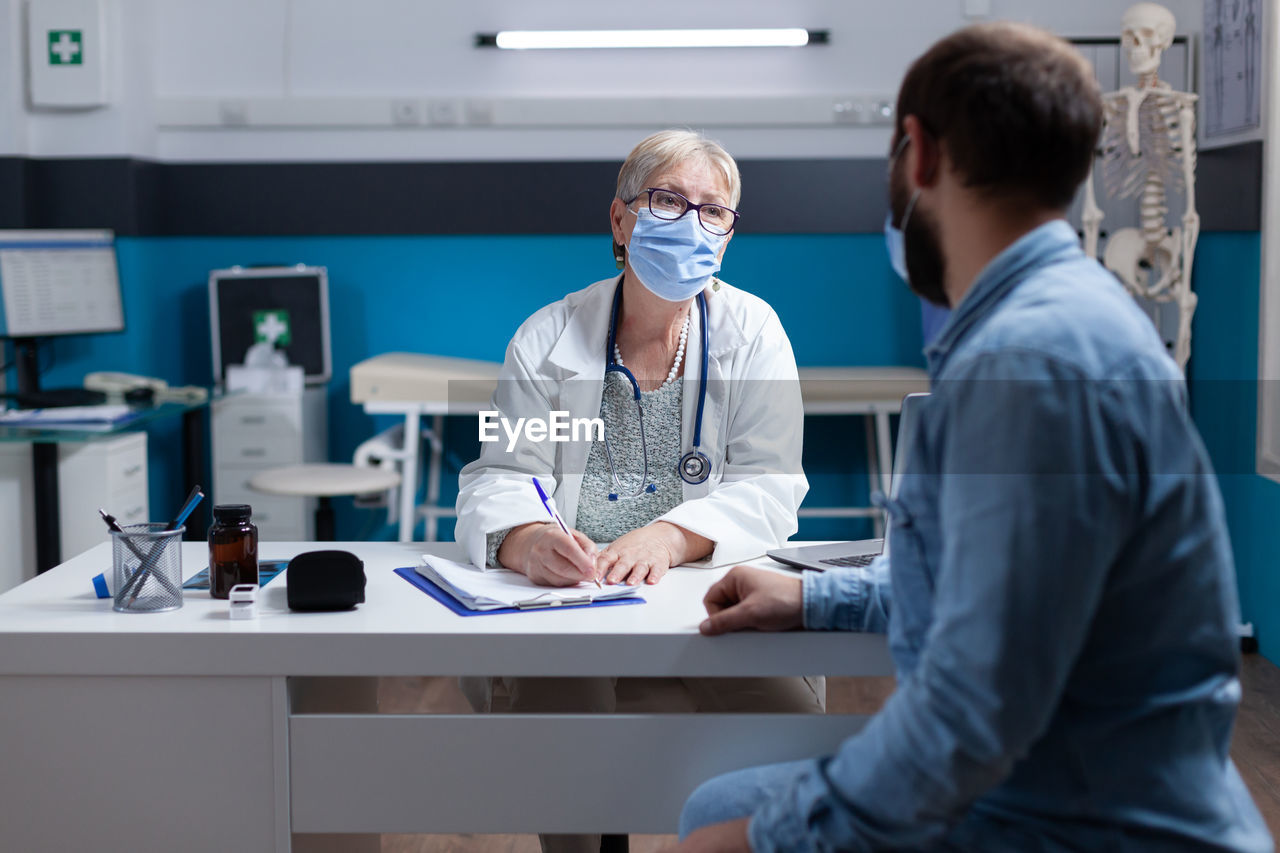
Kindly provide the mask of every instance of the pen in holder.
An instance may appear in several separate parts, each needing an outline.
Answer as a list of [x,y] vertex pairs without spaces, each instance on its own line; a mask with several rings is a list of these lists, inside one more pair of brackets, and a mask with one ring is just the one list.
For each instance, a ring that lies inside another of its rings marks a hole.
[[182,606],[182,590],[181,542],[185,527],[169,530],[165,524],[155,523],[132,524],[111,532],[114,580],[114,610],[122,612],[156,612],[176,609]]

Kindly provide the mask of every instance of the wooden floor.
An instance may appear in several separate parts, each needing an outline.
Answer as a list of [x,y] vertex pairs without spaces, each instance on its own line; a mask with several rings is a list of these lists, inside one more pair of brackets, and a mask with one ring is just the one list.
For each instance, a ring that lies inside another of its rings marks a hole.
[[[1256,654],[1245,656],[1242,677],[1244,692],[1230,753],[1274,836],[1280,839],[1280,668]],[[470,711],[453,678],[414,678],[410,679],[383,679],[379,686],[379,708],[386,713],[464,713]],[[384,853],[538,853],[539,846],[535,835],[383,835],[381,848]],[[837,713],[874,713],[893,691],[893,680],[885,678],[828,678],[828,710]],[[673,841],[675,836],[647,835],[631,837],[631,853],[655,853]]]

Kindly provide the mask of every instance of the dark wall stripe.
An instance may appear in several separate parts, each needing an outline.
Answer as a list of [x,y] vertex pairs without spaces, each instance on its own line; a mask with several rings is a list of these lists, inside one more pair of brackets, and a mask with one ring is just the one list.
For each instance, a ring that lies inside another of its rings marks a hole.
[[19,228],[25,225],[25,163],[21,158],[0,158],[0,228]]
[[[143,236],[371,234],[563,234],[604,232],[619,163],[611,161],[458,163],[161,163],[127,158],[45,159],[0,157],[0,227],[56,228],[79,227],[113,228],[118,234]],[[791,160],[750,160],[739,163],[743,174],[742,233],[876,233],[882,229],[886,200],[884,158]],[[1259,230],[1262,164],[1261,143],[1250,143],[1201,153],[1197,184],[1203,231]]]
[[1196,184],[1198,209],[1202,220],[1202,230],[1219,231],[1260,231],[1263,166],[1262,142],[1258,141],[1200,152],[1198,159]]

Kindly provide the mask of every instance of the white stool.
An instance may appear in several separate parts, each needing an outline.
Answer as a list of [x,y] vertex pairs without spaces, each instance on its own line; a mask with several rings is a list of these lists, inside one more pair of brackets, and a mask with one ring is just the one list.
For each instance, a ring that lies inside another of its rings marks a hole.
[[357,495],[384,491],[400,485],[400,474],[391,470],[347,464],[316,463],[281,467],[264,470],[251,478],[249,485],[253,490],[267,494],[314,497],[319,498],[315,514],[316,524],[316,537],[318,541],[332,541],[334,537],[334,516],[330,498],[334,496]]

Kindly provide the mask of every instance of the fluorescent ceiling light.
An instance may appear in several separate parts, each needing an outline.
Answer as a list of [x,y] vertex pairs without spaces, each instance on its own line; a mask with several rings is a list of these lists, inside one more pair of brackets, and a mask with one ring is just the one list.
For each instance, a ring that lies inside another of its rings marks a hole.
[[754,47],[794,47],[827,43],[829,34],[826,30],[811,31],[801,28],[776,28],[772,29],[694,29],[501,31],[495,34],[479,34],[476,38],[476,46],[516,49],[645,48]]

